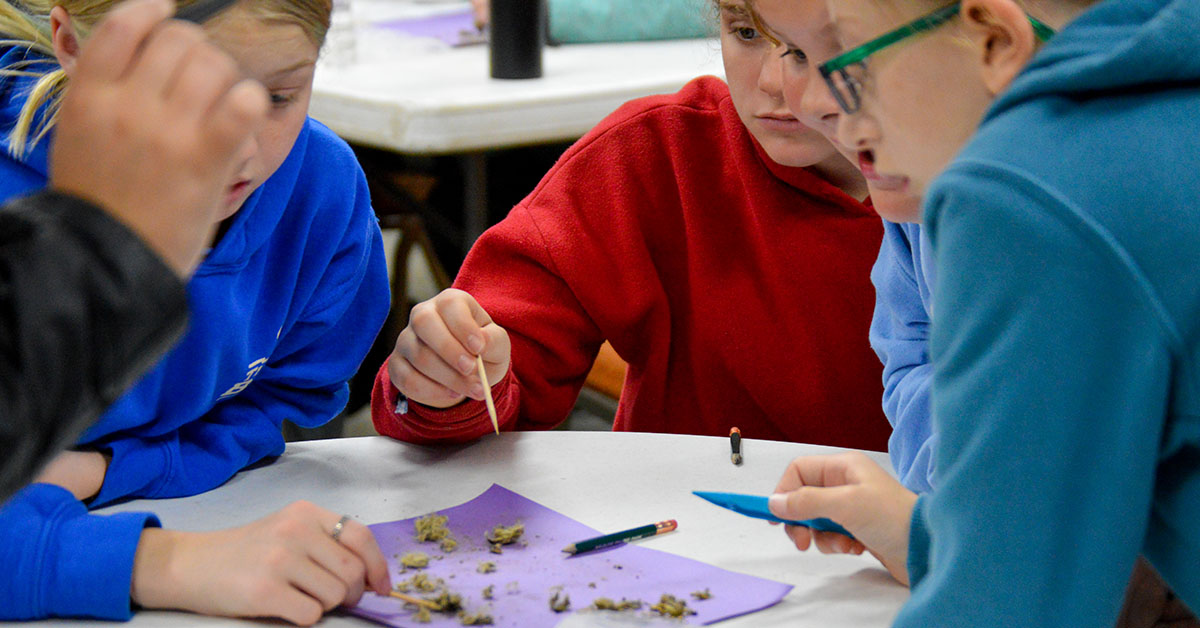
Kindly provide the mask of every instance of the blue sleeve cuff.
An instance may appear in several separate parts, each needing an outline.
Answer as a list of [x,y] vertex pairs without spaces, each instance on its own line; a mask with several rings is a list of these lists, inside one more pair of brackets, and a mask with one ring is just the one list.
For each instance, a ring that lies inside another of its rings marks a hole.
[[49,613],[56,616],[85,616],[127,621],[132,615],[131,589],[134,560],[142,531],[148,527],[161,527],[160,521],[152,513],[120,513],[106,516],[88,515],[63,522],[58,531],[59,541],[51,548],[54,573],[48,578],[45,596]]
[[66,490],[50,484],[35,484],[20,492],[0,510],[4,548],[0,549],[5,571],[0,577],[0,616],[5,619],[34,619],[48,617],[90,617],[125,621],[133,615],[130,593],[134,560],[142,529],[160,526],[159,520],[151,513],[123,513],[107,516],[89,515],[85,507]]
[[914,506],[910,524],[909,544],[906,565],[909,577],[909,583],[910,589],[914,589],[928,572],[929,566],[931,540],[924,516],[925,506],[928,496],[920,495]]
[[158,491],[171,477],[173,462],[170,449],[164,442],[134,438],[125,438],[101,445],[111,451],[112,457],[103,484],[99,492],[88,504],[93,508],[104,506],[122,498],[131,497],[147,498],[156,496]]

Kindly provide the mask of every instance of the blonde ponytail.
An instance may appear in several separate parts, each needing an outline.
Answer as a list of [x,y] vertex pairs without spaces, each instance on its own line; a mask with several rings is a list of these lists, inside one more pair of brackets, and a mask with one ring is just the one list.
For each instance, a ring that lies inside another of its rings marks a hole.
[[[65,87],[66,75],[54,61],[53,46],[48,28],[48,21],[40,24],[30,15],[17,8],[6,0],[0,2],[0,31],[3,35],[0,46],[26,49],[35,55],[48,58],[20,61],[0,69],[0,77],[21,77],[36,76],[40,77],[33,86],[7,139],[9,153],[16,158],[22,158],[48,133],[56,117],[58,102]],[[41,107],[49,103],[47,115],[35,125],[35,120]],[[52,71],[43,71],[52,65]]]
[[[34,83],[15,124],[8,134],[8,151],[13,157],[22,158],[42,140],[54,125],[61,99],[67,88],[67,76],[56,61],[50,27],[50,11],[56,6],[62,6],[71,17],[71,23],[78,37],[85,38],[90,30],[119,0],[21,0],[14,5],[14,0],[0,0],[0,47],[26,48],[32,55],[45,58],[24,60],[0,69],[0,77],[39,77]],[[318,48],[323,43],[329,24],[333,0],[242,0],[238,3],[260,19],[296,24],[301,27]],[[179,8],[192,4],[198,0],[176,0]]]

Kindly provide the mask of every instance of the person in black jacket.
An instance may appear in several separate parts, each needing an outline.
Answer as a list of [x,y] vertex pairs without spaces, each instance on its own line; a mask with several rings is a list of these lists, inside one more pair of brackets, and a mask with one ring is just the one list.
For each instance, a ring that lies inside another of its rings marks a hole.
[[265,90],[255,82],[240,79],[234,61],[208,42],[199,27],[169,18],[174,4],[164,0],[132,0],[115,9],[87,40],[61,110],[50,158],[50,189],[11,201],[0,210],[0,501],[8,498],[52,456],[70,443],[183,335],[188,313],[184,283],[209,245],[225,185],[239,165],[238,156],[265,119],[269,105]]

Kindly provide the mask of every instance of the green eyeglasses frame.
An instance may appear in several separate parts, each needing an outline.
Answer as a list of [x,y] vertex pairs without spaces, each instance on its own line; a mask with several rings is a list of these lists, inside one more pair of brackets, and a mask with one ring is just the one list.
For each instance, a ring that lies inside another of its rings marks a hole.
[[[921,17],[911,22],[839,55],[831,59],[818,68],[843,111],[848,114],[856,113],[861,107],[861,82],[846,70],[850,67],[862,63],[872,54],[919,33],[931,30],[947,22],[959,13],[961,6],[959,1]],[[1035,17],[1027,15],[1036,36],[1040,41],[1045,42],[1055,34],[1055,30]]]

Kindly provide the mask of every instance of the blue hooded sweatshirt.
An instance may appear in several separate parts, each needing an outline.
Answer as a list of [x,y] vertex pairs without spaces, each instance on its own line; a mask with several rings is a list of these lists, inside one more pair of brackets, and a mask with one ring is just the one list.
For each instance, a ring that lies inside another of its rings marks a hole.
[[933,262],[927,235],[918,224],[894,223],[884,220],[884,235],[879,256],[871,272],[871,278],[876,290],[876,304],[869,334],[870,344],[883,364],[883,410],[893,428],[888,444],[889,458],[901,482],[913,492],[927,493],[933,486],[933,452],[936,439],[933,433],[929,393],[933,373],[929,355],[929,336],[932,313],[932,295],[934,279]]
[[[281,167],[250,196],[188,284],[191,326],[179,345],[125,395],[81,438],[80,445],[109,451],[113,456],[102,489],[90,504],[93,508],[122,498],[163,498],[192,495],[214,488],[248,465],[283,453],[282,420],[312,427],[327,422],[346,405],[348,384],[388,314],[389,294],[381,237],[361,169],[349,147],[325,127],[309,119]],[[129,617],[133,559],[142,527],[158,523],[151,515],[90,516],[82,504],[60,487],[35,483],[0,508],[0,619],[82,615],[118,619]],[[0,200],[44,186],[48,141],[42,141],[22,162],[0,155]],[[0,81],[0,131],[6,139],[25,94],[26,79]],[[20,55],[11,49],[0,60],[3,68]]]
[[909,559],[913,595],[895,623],[902,627],[1097,627],[1114,625],[1136,557],[1143,553],[1188,606],[1200,610],[1200,188],[1200,3],[1195,0],[1108,0],[1094,6],[1058,33],[987,112],[977,134],[927,192],[925,213],[938,273],[931,341],[937,489],[915,509]]

